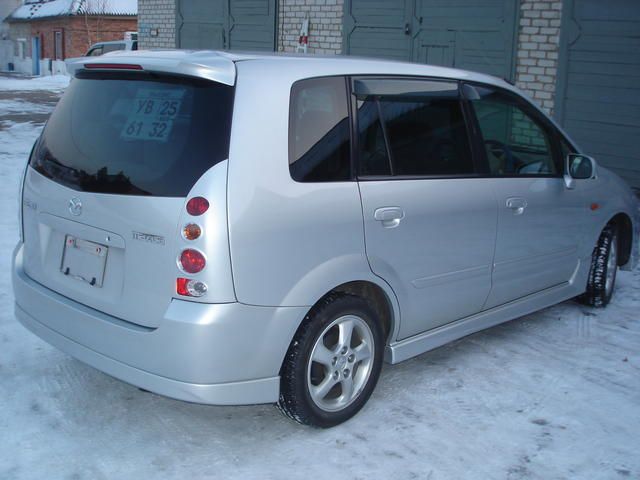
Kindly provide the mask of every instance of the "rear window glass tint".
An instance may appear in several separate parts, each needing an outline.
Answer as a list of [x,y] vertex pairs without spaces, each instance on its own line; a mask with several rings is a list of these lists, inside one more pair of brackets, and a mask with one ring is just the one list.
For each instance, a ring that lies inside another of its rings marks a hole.
[[415,176],[430,175],[464,175],[475,173],[465,125],[460,104],[457,99],[428,99],[418,102],[408,99],[397,98],[380,101],[383,118],[386,125],[389,144],[393,160],[394,174]]
[[156,77],[145,74],[100,74],[82,76],[73,80],[46,125],[31,162],[32,167],[42,174],[68,187],[86,192],[181,197],[186,196],[199,177],[212,166],[228,157],[233,97],[233,87],[212,82],[173,77]]
[[359,175],[364,176],[442,176],[473,175],[475,170],[461,104],[458,97],[457,85],[428,81],[376,79],[372,81],[357,81],[357,110],[359,134]]
[[344,77],[327,77],[296,82],[292,88],[290,116],[290,149],[289,154],[290,172],[293,179],[302,182],[346,181],[351,177],[350,166],[350,144],[346,84]]

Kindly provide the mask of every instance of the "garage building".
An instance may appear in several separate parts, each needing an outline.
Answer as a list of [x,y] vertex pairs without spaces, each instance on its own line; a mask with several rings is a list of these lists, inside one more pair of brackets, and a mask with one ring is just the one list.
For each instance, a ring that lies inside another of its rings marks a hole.
[[640,188],[640,151],[635,144],[640,134],[640,1],[630,0],[429,0],[139,0],[139,35],[141,48],[176,48],[282,51],[295,51],[304,18],[310,19],[308,52],[383,57],[481,71],[513,81],[554,117],[582,147],[602,164],[614,170],[636,188]]

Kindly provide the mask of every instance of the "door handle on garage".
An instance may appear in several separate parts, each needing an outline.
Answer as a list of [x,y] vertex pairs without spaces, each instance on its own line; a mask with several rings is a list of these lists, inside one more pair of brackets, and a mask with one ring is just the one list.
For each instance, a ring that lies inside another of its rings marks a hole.
[[511,209],[515,215],[521,215],[527,207],[527,203],[526,199],[518,197],[514,197],[506,199],[506,204],[507,208]]
[[404,211],[399,207],[382,207],[375,210],[374,215],[374,219],[378,221],[382,222],[382,226],[386,228],[393,228],[399,225],[400,221],[404,218]]

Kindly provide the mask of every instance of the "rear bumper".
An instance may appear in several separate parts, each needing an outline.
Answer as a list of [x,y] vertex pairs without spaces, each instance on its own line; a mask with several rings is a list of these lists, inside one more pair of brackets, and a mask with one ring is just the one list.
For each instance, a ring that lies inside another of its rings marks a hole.
[[190,402],[221,405],[268,403],[277,401],[279,393],[279,369],[291,339],[307,311],[307,307],[259,307],[240,304],[205,304],[176,300],[172,301],[157,329],[149,329],[104,314],[60,295],[29,278],[22,268],[22,244],[14,251],[13,285],[16,302],[15,313],[23,325],[47,342],[78,359],[112,376],[155,393]]

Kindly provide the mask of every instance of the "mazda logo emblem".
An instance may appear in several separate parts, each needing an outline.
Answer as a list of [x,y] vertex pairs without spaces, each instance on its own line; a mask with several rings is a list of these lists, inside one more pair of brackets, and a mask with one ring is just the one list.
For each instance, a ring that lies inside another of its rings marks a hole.
[[69,211],[72,215],[77,216],[81,215],[82,211],[82,203],[79,198],[73,197],[75,198],[70,199],[69,202],[68,207]]

